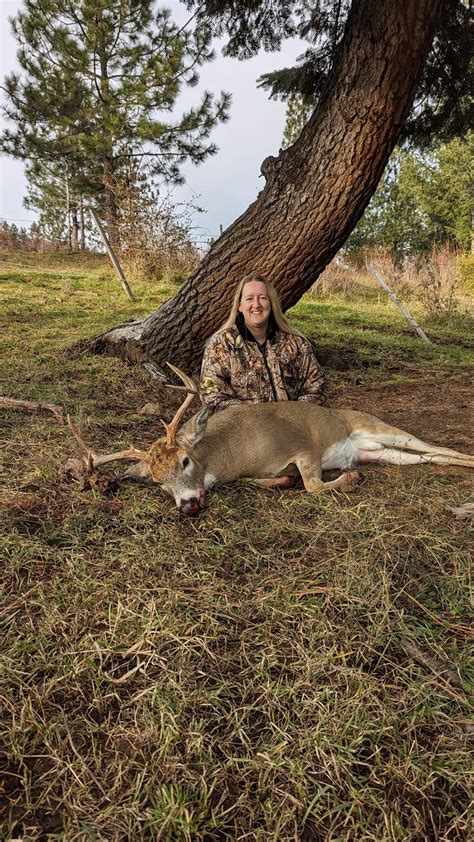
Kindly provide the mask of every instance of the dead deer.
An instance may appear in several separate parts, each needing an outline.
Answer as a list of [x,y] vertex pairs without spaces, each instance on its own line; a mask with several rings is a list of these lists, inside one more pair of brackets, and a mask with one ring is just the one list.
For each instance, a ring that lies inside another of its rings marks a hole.
[[[198,391],[192,380],[175,366],[169,366],[181,379],[185,387],[172,387],[188,392],[187,397],[169,425],[164,424],[167,434],[156,440],[147,452],[133,448],[108,455],[98,456],[88,449],[71,423],[73,434],[87,455],[82,462],[91,469],[118,460],[130,460],[138,462],[122,478],[149,479],[159,484],[175,501],[180,513],[185,516],[198,514],[205,506],[205,491],[216,482],[228,482],[241,477],[264,487],[282,486],[285,482],[283,477],[300,474],[306,491],[314,493],[335,489],[347,491],[358,482],[360,475],[351,469],[356,465],[372,462],[401,466],[428,463],[474,467],[474,457],[454,450],[429,444],[366,413],[350,410],[329,409],[302,402],[282,402],[233,406],[208,418],[208,410],[203,408],[180,428],[182,416]],[[335,469],[344,471],[338,478],[327,482],[322,481],[322,472]]]

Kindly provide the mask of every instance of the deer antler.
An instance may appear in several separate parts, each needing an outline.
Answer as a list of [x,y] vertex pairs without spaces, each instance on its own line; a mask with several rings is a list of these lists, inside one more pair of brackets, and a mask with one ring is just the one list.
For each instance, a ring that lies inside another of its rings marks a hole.
[[173,384],[165,384],[167,387],[182,391],[186,391],[188,393],[185,400],[176,413],[172,420],[168,425],[162,421],[166,431],[167,443],[167,448],[170,449],[175,446],[177,433],[182,418],[188,408],[196,395],[199,395],[199,391],[192,379],[177,367],[167,362],[168,367],[179,377],[185,386],[177,386]]
[[95,469],[115,461],[126,460],[143,463],[143,473],[137,473],[141,466],[136,467],[127,472],[135,477],[149,475],[157,482],[160,474],[159,468],[163,460],[164,450],[170,451],[175,447],[177,434],[182,417],[194,398],[199,392],[193,380],[178,368],[168,363],[169,368],[180,378],[185,386],[165,385],[188,393],[169,425],[162,421],[166,431],[166,441],[163,437],[157,439],[147,451],[140,450],[132,446],[126,449],[108,454],[100,455],[93,451],[83,440],[77,428],[68,414],[67,419],[68,426],[82,453],[82,459],[71,459],[66,463],[65,470],[83,481],[87,487],[92,487],[91,478],[98,476]]
[[142,461],[148,461],[149,453],[145,451],[138,450],[132,446],[129,449],[116,452],[110,454],[98,455],[88,447],[82,439],[77,428],[73,423],[69,415],[67,415],[67,422],[70,430],[79,446],[85,453],[85,458],[87,466],[91,469],[115,461],[125,460]]

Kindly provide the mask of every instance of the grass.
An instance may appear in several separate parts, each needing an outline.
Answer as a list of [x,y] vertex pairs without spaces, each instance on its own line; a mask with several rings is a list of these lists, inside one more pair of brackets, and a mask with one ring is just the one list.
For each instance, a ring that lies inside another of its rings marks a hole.
[[403,316],[388,299],[382,299],[376,290],[370,295],[366,294],[351,302],[336,295],[317,301],[308,297],[297,304],[291,311],[296,325],[314,341],[322,356],[329,349],[351,350],[354,368],[387,369],[399,364],[400,360],[409,361],[415,359],[417,367],[428,371],[441,365],[453,370],[459,365],[472,363],[472,340],[473,322],[472,309],[465,309],[448,320],[425,319],[421,307],[410,305],[410,310],[436,347],[431,348],[421,342]]
[[[160,490],[129,485],[111,497],[83,491],[60,475],[61,464],[74,450],[67,430],[48,415],[5,411],[2,438],[4,452],[1,534],[2,572],[1,731],[3,782],[0,823],[4,840],[259,840],[371,840],[375,841],[470,840],[470,699],[474,678],[469,648],[469,536],[465,521],[453,520],[447,508],[465,502],[471,488],[467,471],[455,467],[367,468],[365,483],[352,494],[318,497],[295,492],[271,493],[237,483],[215,489],[205,514],[196,521],[180,521]],[[24,261],[16,254],[2,263],[2,284],[7,312],[1,372],[6,395],[61,404],[82,420],[85,438],[104,452],[131,441],[140,446],[157,436],[157,420],[134,412],[146,400],[162,401],[166,415],[173,399],[159,391],[144,370],[105,357],[68,358],[63,348],[112,324],[150,310],[169,294],[169,287],[137,289],[139,304],[128,304],[103,262]],[[333,396],[341,403],[361,374],[357,359],[365,360],[361,396],[366,402],[394,376],[408,407],[413,401],[413,383],[436,381],[442,404],[449,385],[469,376],[464,315],[436,327],[439,345],[431,351],[405,333],[397,314],[376,299],[348,303],[330,296],[320,302],[303,301],[293,311],[301,328],[328,349],[356,349],[350,367],[329,370]],[[451,422],[457,404],[447,401]]]

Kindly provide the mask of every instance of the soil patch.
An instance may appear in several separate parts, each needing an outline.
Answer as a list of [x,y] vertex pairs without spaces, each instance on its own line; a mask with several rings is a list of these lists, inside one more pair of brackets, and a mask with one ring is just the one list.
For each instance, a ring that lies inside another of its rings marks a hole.
[[334,394],[329,394],[328,406],[359,409],[379,417],[387,422],[413,433],[430,442],[472,453],[472,434],[474,414],[474,398],[472,384],[466,377],[457,375],[443,378],[436,382],[427,382],[425,377],[414,379],[408,383],[395,384],[381,383],[368,385],[340,384]]

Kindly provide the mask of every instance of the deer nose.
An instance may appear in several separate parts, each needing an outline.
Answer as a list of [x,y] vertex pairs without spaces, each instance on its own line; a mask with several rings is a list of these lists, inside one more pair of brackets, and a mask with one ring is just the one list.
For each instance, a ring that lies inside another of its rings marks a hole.
[[184,517],[196,517],[200,512],[203,507],[204,503],[203,499],[198,499],[196,496],[185,501],[180,505],[179,510],[179,514]]

